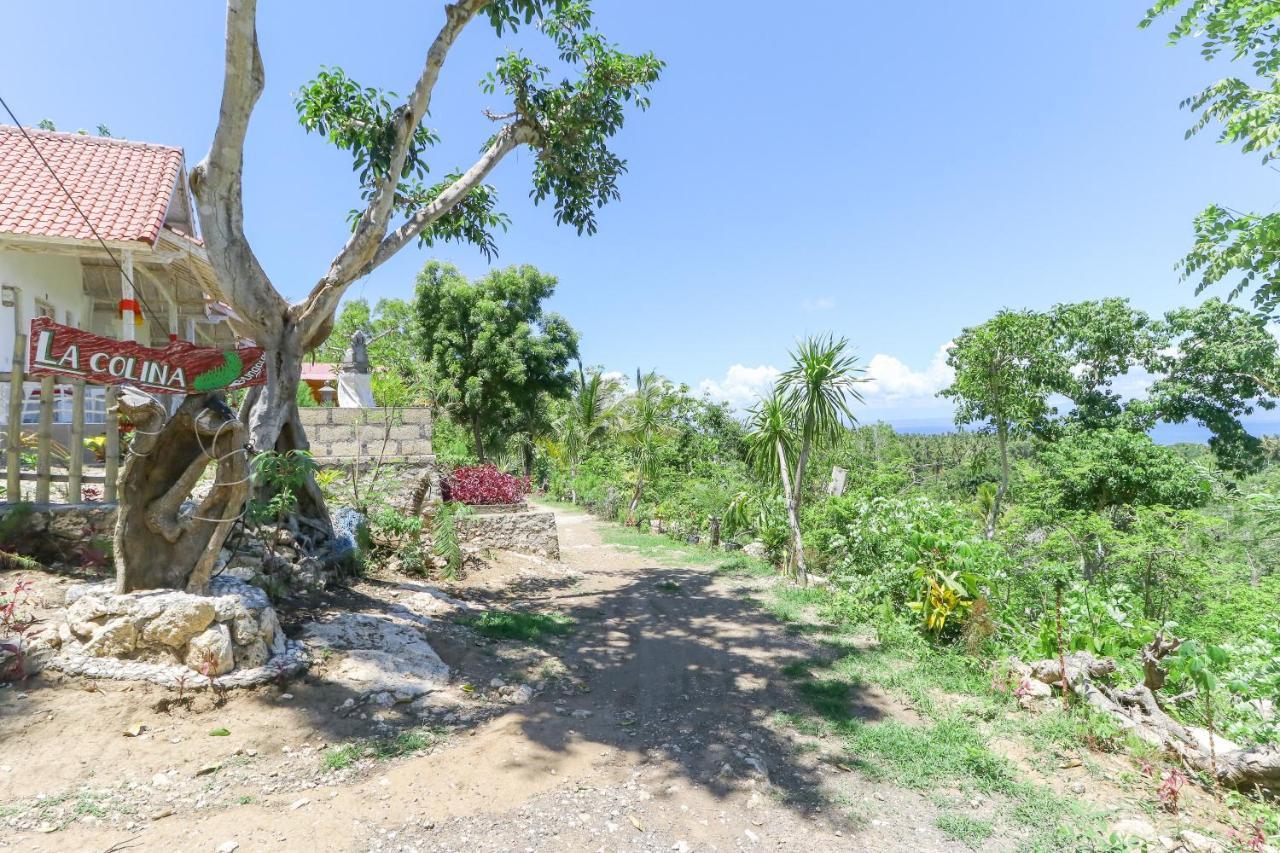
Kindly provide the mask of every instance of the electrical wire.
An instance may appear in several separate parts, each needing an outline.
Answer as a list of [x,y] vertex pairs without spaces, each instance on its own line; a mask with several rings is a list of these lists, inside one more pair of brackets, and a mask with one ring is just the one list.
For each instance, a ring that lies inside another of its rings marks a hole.
[[0,95],[0,104],[3,108],[59,187],[81,217],[108,256],[118,269],[133,291],[159,328],[165,328],[165,324],[147,302],[141,291],[108,246],[92,222],[66,187],[62,180],[18,119],[5,100]]

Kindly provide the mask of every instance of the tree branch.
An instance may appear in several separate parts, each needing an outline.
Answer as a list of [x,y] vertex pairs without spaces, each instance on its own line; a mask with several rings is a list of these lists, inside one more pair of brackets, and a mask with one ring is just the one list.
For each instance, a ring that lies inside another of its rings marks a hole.
[[427,52],[423,70],[409,98],[396,112],[397,126],[388,169],[379,182],[351,237],[333,262],[328,277],[354,280],[386,233],[395,204],[395,195],[414,135],[429,109],[432,94],[448,52],[463,29],[489,0],[460,0],[445,7],[446,20]]
[[477,162],[428,204],[419,209],[397,229],[381,240],[371,258],[360,268],[349,275],[336,275],[334,270],[317,284],[305,302],[293,307],[298,311],[303,340],[306,346],[316,346],[315,333],[334,312],[348,284],[352,281],[369,273],[394,255],[425,230],[455,207],[471,190],[480,185],[502,159],[519,145],[535,143],[539,137],[533,125],[523,120],[503,127]]
[[483,182],[500,161],[513,150],[523,144],[535,145],[539,137],[533,125],[523,120],[503,127],[477,162],[431,202],[418,210],[404,223],[383,240],[368,266],[360,272],[365,275],[387,260],[432,224],[454,208],[470,191]]
[[209,153],[192,171],[190,181],[200,215],[205,245],[221,291],[218,295],[234,307],[249,329],[263,343],[268,343],[278,326],[267,318],[284,316],[288,304],[275,290],[245,237],[243,215],[243,149],[250,116],[266,82],[256,34],[256,0],[228,0],[224,84],[219,119]]

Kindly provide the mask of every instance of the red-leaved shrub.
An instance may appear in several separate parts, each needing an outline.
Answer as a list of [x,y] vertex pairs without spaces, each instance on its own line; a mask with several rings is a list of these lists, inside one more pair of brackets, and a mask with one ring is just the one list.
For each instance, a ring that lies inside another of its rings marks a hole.
[[445,483],[448,499],[471,505],[502,504],[520,503],[529,490],[528,478],[521,478],[502,472],[492,464],[456,468]]

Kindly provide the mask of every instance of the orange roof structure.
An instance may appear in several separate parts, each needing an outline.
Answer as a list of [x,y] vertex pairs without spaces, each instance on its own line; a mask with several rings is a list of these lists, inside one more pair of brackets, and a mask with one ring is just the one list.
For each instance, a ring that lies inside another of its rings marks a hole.
[[0,125],[0,234],[34,237],[93,240],[93,233],[36,154],[43,155],[105,241],[155,243],[159,236],[185,159],[180,148],[102,137],[25,128],[30,143],[16,126]]

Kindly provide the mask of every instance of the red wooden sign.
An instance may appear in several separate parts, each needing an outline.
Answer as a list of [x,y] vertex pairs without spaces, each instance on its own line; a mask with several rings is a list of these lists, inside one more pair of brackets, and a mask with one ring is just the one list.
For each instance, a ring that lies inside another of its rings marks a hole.
[[162,348],[152,348],[130,341],[120,341],[59,324],[48,318],[41,317],[31,320],[27,370],[33,376],[51,375],[78,378],[97,384],[130,385],[153,392],[183,394],[233,389],[262,384],[266,382],[266,354],[260,346],[223,350],[198,346],[189,342],[175,341]]

